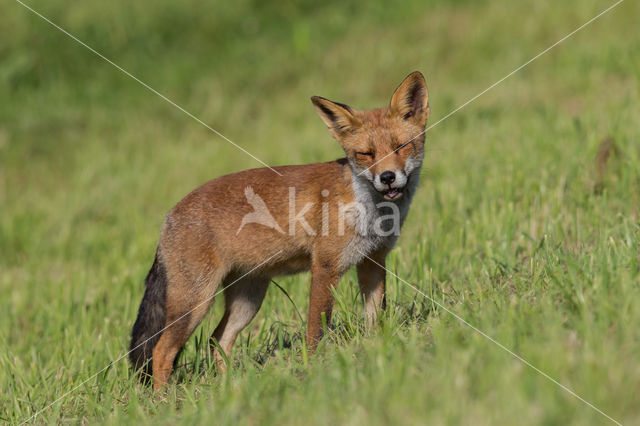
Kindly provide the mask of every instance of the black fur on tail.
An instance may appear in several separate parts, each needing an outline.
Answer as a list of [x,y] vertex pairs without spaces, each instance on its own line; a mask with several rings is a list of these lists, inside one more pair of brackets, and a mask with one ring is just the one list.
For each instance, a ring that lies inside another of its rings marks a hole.
[[145,280],[146,288],[132,332],[129,357],[135,371],[140,371],[140,380],[147,383],[152,374],[152,352],[159,339],[166,320],[166,291],[168,283],[166,269],[162,261],[158,250],[153,264]]

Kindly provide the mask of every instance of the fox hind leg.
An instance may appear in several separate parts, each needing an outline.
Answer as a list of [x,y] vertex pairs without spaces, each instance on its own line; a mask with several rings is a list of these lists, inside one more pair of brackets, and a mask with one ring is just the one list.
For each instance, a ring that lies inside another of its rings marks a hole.
[[224,279],[225,272],[219,267],[215,272],[204,274],[197,280],[189,280],[182,274],[178,274],[171,279],[167,290],[166,317],[165,328],[153,351],[153,389],[159,389],[167,382],[172,371],[174,361],[176,356],[190,336],[206,315],[213,302],[216,291]]
[[[254,318],[261,306],[271,279],[267,277],[246,277],[240,279],[236,282],[232,282],[224,289],[225,301],[225,312],[223,317],[213,333],[210,340],[210,345],[213,356],[217,363],[221,371],[226,371],[226,366],[223,355],[218,351],[222,350],[227,357],[230,353],[233,345],[238,335],[251,321]],[[217,348],[216,341],[219,346]]]

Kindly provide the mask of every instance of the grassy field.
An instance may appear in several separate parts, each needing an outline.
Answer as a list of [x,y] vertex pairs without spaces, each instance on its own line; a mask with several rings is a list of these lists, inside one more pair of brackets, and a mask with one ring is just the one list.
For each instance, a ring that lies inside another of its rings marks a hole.
[[[159,395],[136,383],[125,358],[86,381],[125,352],[164,215],[189,190],[216,176],[261,165],[16,3],[5,1],[0,18],[0,308],[0,422],[140,424],[475,424],[608,424],[610,420],[518,360],[437,305],[444,306],[623,424],[640,424],[640,34],[637,29],[640,4],[629,0],[428,132],[422,184],[398,245],[389,258],[390,270],[429,296],[424,298],[394,276],[388,276],[388,310],[376,331],[364,331],[354,271],[341,281],[331,332],[311,359],[302,356],[309,274],[276,280],[285,292],[272,285],[260,314],[239,339],[231,359],[234,369],[224,376],[215,373],[206,342],[221,315],[220,300],[186,346],[169,390]],[[32,0],[27,3],[270,165],[326,161],[342,155],[308,100],[319,94],[363,109],[386,105],[395,86],[412,70],[422,70],[429,85],[433,123],[613,3],[605,0],[552,1],[411,1],[396,5],[348,2],[233,2],[88,0],[79,2]]]

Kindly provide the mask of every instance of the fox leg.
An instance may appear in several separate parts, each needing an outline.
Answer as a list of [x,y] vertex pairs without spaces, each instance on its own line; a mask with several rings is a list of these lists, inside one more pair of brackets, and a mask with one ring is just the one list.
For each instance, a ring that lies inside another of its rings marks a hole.
[[309,311],[307,329],[307,346],[310,352],[314,351],[318,343],[323,336],[323,315],[325,318],[327,326],[330,322],[333,304],[334,301],[332,291],[337,285],[341,275],[334,262],[325,261],[318,259],[312,260],[311,272],[312,276],[311,285]]
[[358,281],[364,304],[366,321],[369,326],[375,325],[378,313],[386,308],[385,288],[386,270],[384,269],[387,251],[371,253],[370,258],[365,257],[361,263],[357,265],[357,269]]
[[223,317],[210,338],[210,345],[212,353],[221,371],[226,371],[226,365],[223,358],[215,344],[217,342],[226,356],[230,354],[233,345],[238,335],[251,321],[254,318],[261,306],[271,279],[267,277],[245,277],[234,283],[232,282],[228,287],[224,289],[225,299],[225,312]]
[[186,279],[185,274],[179,273],[170,278],[170,283],[167,289],[166,308],[166,320],[164,330],[153,351],[152,358],[153,380],[153,389],[157,390],[166,384],[172,371],[173,363],[176,355],[205,316],[213,302],[214,296],[226,273],[220,269],[195,280]]

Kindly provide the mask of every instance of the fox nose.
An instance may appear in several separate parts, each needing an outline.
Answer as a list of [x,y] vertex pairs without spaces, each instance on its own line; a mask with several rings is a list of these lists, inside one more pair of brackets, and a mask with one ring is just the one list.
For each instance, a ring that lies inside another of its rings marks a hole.
[[395,173],[391,171],[384,171],[380,176],[380,181],[384,184],[389,185],[395,181]]

